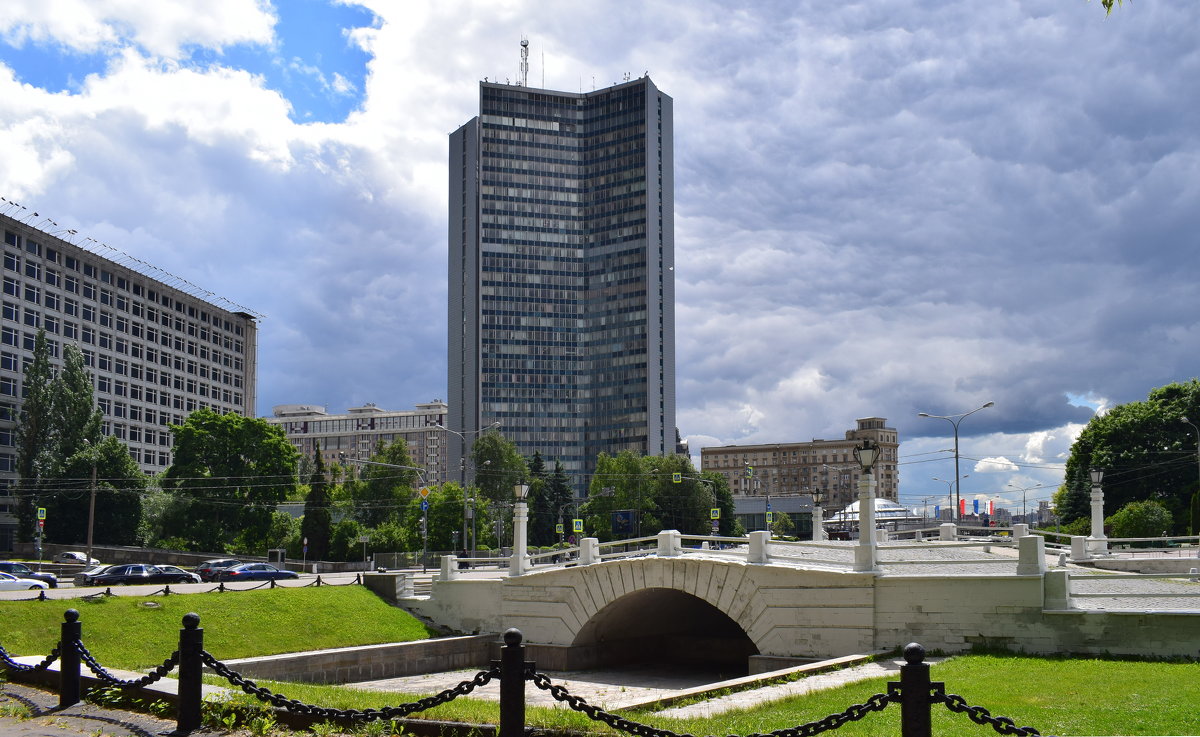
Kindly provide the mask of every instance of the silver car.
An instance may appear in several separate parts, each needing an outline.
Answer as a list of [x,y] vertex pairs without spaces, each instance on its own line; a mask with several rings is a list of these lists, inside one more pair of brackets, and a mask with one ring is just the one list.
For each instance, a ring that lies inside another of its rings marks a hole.
[[0,572],[0,591],[30,590],[47,589],[48,585],[45,582],[32,579],[27,579],[19,578],[11,574]]

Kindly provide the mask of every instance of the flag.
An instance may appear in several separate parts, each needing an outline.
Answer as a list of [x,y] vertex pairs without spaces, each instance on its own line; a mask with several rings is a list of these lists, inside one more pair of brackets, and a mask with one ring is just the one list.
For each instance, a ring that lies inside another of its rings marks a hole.
[[979,515],[979,500],[974,498],[973,503],[973,513],[977,515],[978,513]]

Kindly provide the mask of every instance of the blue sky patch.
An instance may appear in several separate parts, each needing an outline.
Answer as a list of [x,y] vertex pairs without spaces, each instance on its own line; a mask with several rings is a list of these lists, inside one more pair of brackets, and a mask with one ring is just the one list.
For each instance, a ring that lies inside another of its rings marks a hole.
[[[342,121],[361,104],[364,93],[369,55],[351,43],[347,33],[354,28],[377,26],[380,21],[369,11],[358,6],[337,5],[325,0],[289,0],[275,4],[278,21],[275,30],[276,44],[272,47],[244,44],[227,47],[220,51],[196,47],[189,48],[190,55],[180,62],[203,68],[221,66],[246,70],[263,78],[266,86],[281,93],[292,105],[291,119],[298,123]],[[12,68],[20,81],[53,92],[79,92],[86,75],[103,73],[118,48],[113,47],[91,54],[78,53],[57,44],[25,43],[20,49],[0,43],[0,61]]]

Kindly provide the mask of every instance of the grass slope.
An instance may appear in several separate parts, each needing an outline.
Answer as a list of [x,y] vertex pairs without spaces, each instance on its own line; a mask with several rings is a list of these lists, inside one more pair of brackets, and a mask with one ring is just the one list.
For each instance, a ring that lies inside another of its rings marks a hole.
[[[432,635],[423,624],[404,611],[388,605],[367,589],[357,586],[333,587],[282,588],[245,591],[148,597],[112,597],[90,600],[0,602],[0,644],[12,655],[38,655],[48,653],[57,642],[65,610],[72,608],[79,610],[83,643],[104,666],[136,670],[152,668],[167,658],[177,647],[183,616],[191,611],[200,615],[206,649],[221,660],[329,648],[426,639]],[[144,606],[148,601],[159,606]]]

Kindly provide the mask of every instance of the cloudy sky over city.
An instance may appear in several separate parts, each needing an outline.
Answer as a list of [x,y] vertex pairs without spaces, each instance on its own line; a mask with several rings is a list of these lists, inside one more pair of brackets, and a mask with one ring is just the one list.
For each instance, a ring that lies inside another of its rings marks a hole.
[[1106,15],[1098,0],[916,0],[729,2],[702,0],[568,3],[365,0],[6,0],[0,4],[0,193],[48,230],[72,229],[261,314],[258,413],[283,403],[316,403],[336,413],[369,401],[396,410],[446,395],[446,136],[478,111],[478,80],[516,81],[522,35],[531,41],[530,86],[585,92],[646,74],[675,101],[678,425],[692,447],[839,438],[861,417],[882,416],[901,433],[901,497],[912,506],[946,491],[952,471],[950,423],[917,417],[960,413],[995,402],[962,422],[963,496],[1013,501],[1049,496],[1076,432],[1098,411],[1198,374],[1200,291],[1195,287],[1200,212],[1200,3],[1138,0]]

